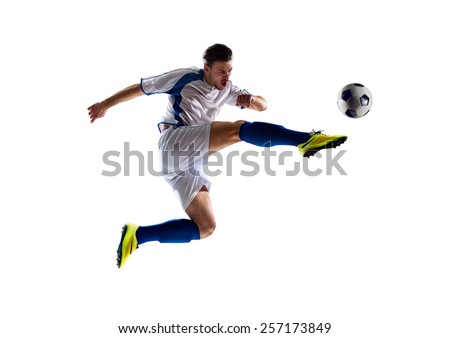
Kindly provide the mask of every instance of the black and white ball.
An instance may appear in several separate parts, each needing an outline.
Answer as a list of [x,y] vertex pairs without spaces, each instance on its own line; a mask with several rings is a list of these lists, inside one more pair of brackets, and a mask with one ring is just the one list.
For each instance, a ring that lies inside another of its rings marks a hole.
[[351,118],[359,118],[364,116],[370,111],[372,104],[372,95],[368,88],[361,84],[357,83],[353,83],[347,85],[340,90],[337,103],[340,111],[347,116]]

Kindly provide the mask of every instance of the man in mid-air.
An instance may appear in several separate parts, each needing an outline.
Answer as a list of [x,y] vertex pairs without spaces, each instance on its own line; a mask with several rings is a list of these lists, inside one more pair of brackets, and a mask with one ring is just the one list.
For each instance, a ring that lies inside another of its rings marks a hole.
[[141,226],[129,223],[123,226],[122,233],[117,253],[117,264],[120,269],[139,244],[151,241],[158,241],[162,243],[184,243],[208,237],[215,231],[216,223],[209,193],[211,184],[203,170],[204,161],[209,154],[241,141],[263,147],[279,145],[289,145],[296,146],[302,156],[308,157],[325,148],[333,148],[345,142],[347,137],[342,135],[330,136],[317,132],[306,133],[287,129],[282,126],[268,123],[239,121],[233,122],[214,121],[224,103],[261,112],[267,108],[266,100],[260,96],[253,95],[233,85],[229,79],[232,71],[232,50],[223,44],[215,44],[206,49],[203,56],[204,66],[202,70],[194,67],[174,70],[160,75],[141,79],[140,83],[129,86],[101,102],[96,103],[88,108],[91,123],[104,116],[108,109],[120,103],[140,96],[161,93],[168,94],[169,102],[167,109],[158,126],[160,131],[159,148],[162,161],[162,171],[166,180],[172,187],[188,217],[184,219],[174,219],[157,225]]

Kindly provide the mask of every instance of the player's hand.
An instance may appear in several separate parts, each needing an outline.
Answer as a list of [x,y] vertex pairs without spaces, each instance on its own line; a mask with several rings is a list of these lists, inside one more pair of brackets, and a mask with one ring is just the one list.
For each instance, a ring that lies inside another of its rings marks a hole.
[[237,97],[236,106],[239,106],[243,108],[250,108],[250,107],[255,100],[255,98],[253,95],[249,94],[242,94]]
[[97,103],[96,103],[89,107],[88,108],[89,114],[91,121],[92,124],[95,120],[104,116],[108,108],[101,102]]

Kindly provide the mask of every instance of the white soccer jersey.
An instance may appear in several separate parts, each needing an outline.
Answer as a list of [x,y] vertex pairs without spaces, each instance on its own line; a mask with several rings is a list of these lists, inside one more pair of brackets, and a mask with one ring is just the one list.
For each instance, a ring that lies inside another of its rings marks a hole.
[[204,69],[192,68],[177,69],[160,75],[141,79],[141,87],[143,92],[148,95],[160,93],[169,94],[169,102],[166,113],[162,116],[162,122],[172,123],[181,126],[189,126],[207,124],[213,122],[224,104],[235,105],[239,94],[245,93],[229,81],[223,90],[219,90],[214,87],[209,85],[203,78]]

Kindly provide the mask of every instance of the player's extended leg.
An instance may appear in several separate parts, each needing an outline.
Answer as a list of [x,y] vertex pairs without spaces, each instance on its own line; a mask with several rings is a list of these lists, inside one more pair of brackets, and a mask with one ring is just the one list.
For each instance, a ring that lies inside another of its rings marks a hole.
[[213,122],[211,126],[210,136],[209,143],[209,151],[212,152],[220,151],[222,149],[233,144],[240,142],[239,131],[241,127],[246,121],[240,120],[235,122],[217,121]]
[[213,122],[211,129],[209,151],[217,151],[225,147],[240,141],[244,141],[258,146],[267,147],[279,145],[291,145],[297,147],[301,155],[308,157],[314,154],[321,149],[337,147],[347,139],[347,136],[341,135],[330,136],[317,132],[306,133],[288,129],[280,125],[262,122],[255,122],[238,121],[234,122]]

